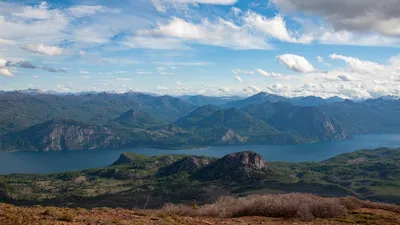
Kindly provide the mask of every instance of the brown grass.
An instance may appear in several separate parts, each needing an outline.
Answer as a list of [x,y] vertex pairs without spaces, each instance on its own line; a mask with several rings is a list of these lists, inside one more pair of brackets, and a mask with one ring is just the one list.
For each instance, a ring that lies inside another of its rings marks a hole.
[[214,217],[230,218],[248,216],[257,216],[281,218],[298,218],[305,221],[309,221],[316,218],[331,218],[346,217],[350,211],[363,208],[381,209],[397,213],[400,213],[400,207],[393,205],[363,201],[351,197],[343,198],[325,198],[316,196],[309,194],[304,194],[294,193],[292,194],[268,195],[256,195],[238,198],[230,197],[223,197],[214,203],[201,206],[197,209],[187,205],[181,205],[168,204],[164,206],[162,212],[170,215],[189,216]]

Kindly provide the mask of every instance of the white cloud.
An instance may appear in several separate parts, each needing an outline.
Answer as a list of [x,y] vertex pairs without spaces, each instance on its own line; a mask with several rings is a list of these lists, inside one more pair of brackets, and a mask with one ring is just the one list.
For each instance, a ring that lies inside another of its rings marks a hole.
[[281,77],[282,75],[283,74],[271,72],[267,72],[261,69],[256,69],[256,73],[257,72],[261,75],[267,77]]
[[270,49],[271,47],[265,40],[264,36],[258,36],[254,35],[247,29],[238,25],[231,21],[226,20],[222,18],[218,18],[215,22],[211,22],[207,19],[203,19],[201,22],[196,24],[174,16],[167,24],[158,23],[158,28],[151,30],[142,30],[138,32],[141,35],[175,38],[175,40],[181,40],[193,43],[217,46],[241,50],[246,49]]
[[248,93],[251,94],[255,94],[261,92],[261,91],[262,90],[257,87],[252,85],[250,85],[248,86],[244,88],[243,87],[243,91]]
[[62,48],[55,46],[49,46],[45,45],[42,43],[38,44],[30,44],[24,49],[31,52],[40,54],[44,55],[53,56],[57,56],[63,54],[65,50]]
[[26,18],[31,19],[39,19],[41,20],[51,18],[51,13],[48,11],[48,7],[49,8],[47,3],[43,1],[39,5],[33,6],[25,6],[22,10],[21,12],[13,13],[14,16]]
[[87,71],[82,70],[84,71],[79,71],[80,74],[89,74],[91,72]]
[[115,74],[125,74],[127,72],[125,71],[116,71]]
[[363,73],[369,73],[371,74],[384,69],[384,66],[374,62],[368,61],[364,61],[357,58],[340,55],[334,54],[330,55],[330,58],[335,59],[342,60],[346,62],[348,64],[349,68],[352,72]]
[[155,37],[150,36],[146,36],[142,35],[144,36],[132,36],[125,39],[122,43],[125,46],[129,48],[150,49],[162,49],[166,50],[173,49],[191,49],[180,40],[175,38]]
[[237,81],[242,82],[243,81],[241,77],[239,76],[234,76],[234,77]]
[[3,67],[5,67],[6,66],[8,61],[2,58],[0,58],[0,68]]
[[186,62],[176,61],[164,61],[162,62],[155,62],[155,64],[165,66],[173,66],[170,68],[174,67],[176,67],[172,69],[177,69],[176,65],[177,66],[206,66],[211,64],[213,63],[202,61],[190,61]]
[[0,75],[9,76],[9,77],[13,76],[13,74],[9,69],[5,68],[0,68]]
[[238,0],[151,0],[153,4],[154,7],[160,12],[165,12],[168,6],[168,5],[187,4],[191,4],[195,5],[200,4],[221,5],[231,5],[235,4]]
[[232,69],[232,73],[237,74],[253,75],[254,75],[254,72],[252,71],[243,70],[239,69]]
[[82,56],[86,54],[86,52],[82,50],[78,50],[80,51],[78,52],[80,56]]
[[68,8],[68,10],[69,14],[75,17],[80,17],[89,16],[95,14],[99,12],[111,11],[113,10],[110,10],[106,7],[99,5],[94,6],[84,5],[78,5]]
[[17,43],[16,41],[6,39],[0,38],[0,45],[13,45]]
[[181,82],[177,81],[176,84],[178,86],[183,86],[183,84]]
[[261,15],[251,11],[248,11],[245,16],[244,19],[246,26],[253,28],[257,30],[261,31],[267,35],[278,40],[286,42],[299,43],[310,43],[312,40],[302,37],[294,37],[294,35],[289,32],[287,28],[286,23],[281,15],[278,15],[270,19],[267,18]]
[[283,55],[277,56],[278,63],[279,62],[285,64],[288,68],[296,72],[309,73],[315,71],[315,70],[312,64],[307,61],[304,57],[296,55],[290,54],[285,54]]

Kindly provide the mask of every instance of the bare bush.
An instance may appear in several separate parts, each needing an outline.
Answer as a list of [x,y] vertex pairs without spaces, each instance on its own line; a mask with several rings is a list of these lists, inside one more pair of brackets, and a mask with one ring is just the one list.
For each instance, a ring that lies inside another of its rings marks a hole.
[[183,205],[173,205],[169,204],[164,207],[163,212],[176,215],[195,216],[222,217],[227,218],[247,216],[263,216],[270,217],[293,218],[299,218],[303,220],[311,220],[315,218],[323,218],[342,217],[347,215],[348,211],[345,206],[341,205],[339,199],[323,198],[308,194],[284,194],[280,195],[255,195],[241,198],[227,197],[222,197],[214,203],[201,206],[197,209],[193,209],[192,207]]

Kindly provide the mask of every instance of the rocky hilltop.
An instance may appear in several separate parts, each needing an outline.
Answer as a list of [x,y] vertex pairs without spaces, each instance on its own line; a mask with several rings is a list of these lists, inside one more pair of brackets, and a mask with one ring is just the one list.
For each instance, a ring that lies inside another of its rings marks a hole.
[[214,180],[225,180],[239,182],[254,182],[255,180],[259,180],[267,176],[267,165],[262,156],[257,153],[250,151],[246,151],[244,152],[232,153],[206,166],[197,172],[194,176],[201,179]]

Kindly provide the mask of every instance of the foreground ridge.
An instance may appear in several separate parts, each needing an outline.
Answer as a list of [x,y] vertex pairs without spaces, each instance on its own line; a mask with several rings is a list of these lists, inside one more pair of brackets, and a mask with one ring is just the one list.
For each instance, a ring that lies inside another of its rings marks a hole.
[[103,208],[84,209],[80,208],[64,208],[35,206],[31,207],[19,207],[7,204],[0,204],[0,225],[33,224],[125,224],[400,224],[400,206],[362,201],[352,197],[340,198],[323,198],[308,194],[286,194],[284,195],[262,195],[250,196],[242,198],[222,197],[217,202],[199,207],[195,204],[191,205],[166,205],[162,210],[138,210]]

